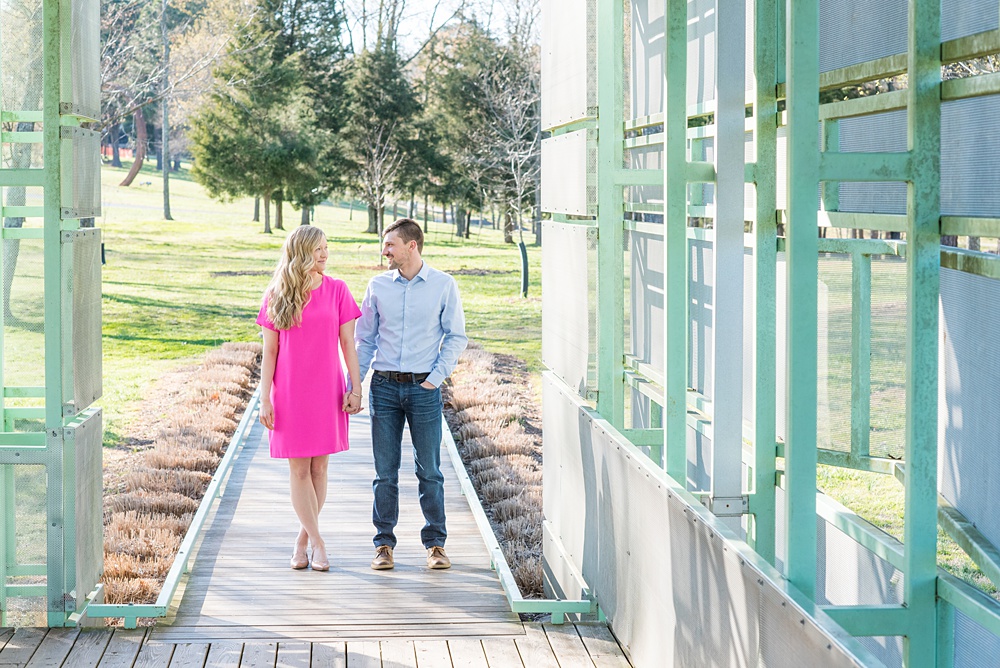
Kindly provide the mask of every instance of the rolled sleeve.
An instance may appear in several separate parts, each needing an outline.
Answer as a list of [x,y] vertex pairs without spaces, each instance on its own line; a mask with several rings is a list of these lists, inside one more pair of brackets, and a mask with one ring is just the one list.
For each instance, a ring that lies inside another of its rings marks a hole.
[[355,336],[355,343],[358,356],[360,377],[363,381],[368,372],[374,358],[377,346],[377,336],[379,317],[374,298],[372,284],[369,283],[362,301],[361,312],[356,325]]

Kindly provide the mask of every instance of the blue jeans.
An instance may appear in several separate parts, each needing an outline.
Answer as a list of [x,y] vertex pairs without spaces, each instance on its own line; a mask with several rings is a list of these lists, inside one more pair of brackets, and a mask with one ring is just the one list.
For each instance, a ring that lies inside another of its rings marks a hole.
[[398,519],[398,477],[401,464],[401,445],[404,420],[408,424],[413,445],[420,506],[426,522],[421,531],[421,539],[425,547],[444,546],[447,535],[444,501],[443,476],[440,469],[440,452],[442,436],[442,401],[440,388],[426,389],[415,383],[399,382],[374,374],[371,381],[369,402],[376,478],[373,483],[374,500],[373,509],[373,523],[377,531],[373,541],[376,546],[387,545],[395,548],[396,538],[393,531]]

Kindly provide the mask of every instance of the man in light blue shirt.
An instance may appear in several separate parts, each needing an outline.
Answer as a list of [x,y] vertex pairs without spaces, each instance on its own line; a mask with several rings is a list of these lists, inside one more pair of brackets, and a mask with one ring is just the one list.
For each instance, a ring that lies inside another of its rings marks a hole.
[[450,375],[467,344],[462,307],[457,285],[451,276],[428,266],[422,259],[423,232],[415,220],[398,219],[384,231],[383,254],[389,261],[389,270],[371,279],[363,300],[355,336],[362,380],[373,367],[369,401],[375,469],[373,516],[376,553],[371,565],[375,570],[393,569],[394,530],[398,517],[398,475],[401,462],[401,444],[404,422],[408,425],[413,443],[420,504],[426,522],[420,535],[427,552],[427,566],[438,570],[451,567],[444,546],[446,538],[443,480],[440,468],[442,405],[440,385]]

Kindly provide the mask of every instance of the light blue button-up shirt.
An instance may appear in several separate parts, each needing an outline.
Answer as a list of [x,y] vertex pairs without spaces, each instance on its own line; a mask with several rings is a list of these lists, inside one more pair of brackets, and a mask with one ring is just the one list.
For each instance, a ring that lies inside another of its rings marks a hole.
[[416,276],[409,281],[396,270],[385,272],[373,278],[366,289],[361,308],[362,314],[356,325],[356,342],[361,378],[365,378],[369,369],[429,374],[427,381],[438,387],[453,370],[468,341],[465,331],[464,315],[457,285],[453,277],[430,267],[425,262]]

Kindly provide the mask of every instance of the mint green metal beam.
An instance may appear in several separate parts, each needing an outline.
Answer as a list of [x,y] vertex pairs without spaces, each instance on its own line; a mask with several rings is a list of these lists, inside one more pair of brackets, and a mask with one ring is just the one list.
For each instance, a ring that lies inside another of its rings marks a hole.
[[851,229],[860,229],[897,232],[905,232],[907,227],[907,219],[906,215],[862,213],[833,211],[822,211],[818,213],[821,226]]
[[43,187],[46,182],[46,171],[42,169],[5,169],[0,171],[0,187]]
[[3,397],[8,398],[43,398],[45,395],[45,388],[42,386],[7,386],[3,388]]
[[942,247],[940,251],[940,266],[995,279],[1000,279],[1000,256],[990,253]]
[[663,89],[664,129],[665,136],[663,156],[664,216],[664,300],[665,380],[664,430],[667,474],[681,486],[685,485],[687,470],[686,442],[687,436],[687,389],[688,281],[687,258],[688,252],[687,229],[687,90],[687,0],[666,0],[665,15],[665,79]]
[[817,442],[817,299],[818,259],[817,194],[820,179],[818,133],[818,56],[819,34],[818,0],[787,0],[788,179],[787,274],[788,334],[787,339],[787,381],[786,514],[786,571],[790,582],[811,599],[815,597],[816,569],[816,488]]
[[968,617],[994,635],[1000,635],[1000,603],[977,588],[942,570],[938,570],[936,593],[939,597],[949,603]]
[[960,546],[991,581],[996,586],[1000,585],[1000,552],[981,531],[958,510],[945,499],[939,495],[938,500],[938,522],[948,535]]
[[898,605],[837,606],[825,606],[818,606],[845,630],[853,636],[892,636],[905,635],[908,631],[908,619],[909,609]]
[[939,230],[940,210],[941,64],[939,0],[909,0],[909,32],[907,128],[908,150],[918,168],[914,170],[908,188],[907,207],[910,225],[907,234],[907,310],[905,459],[906,463],[904,533],[904,601],[911,611],[910,629],[904,641],[904,662],[907,668],[934,664],[936,656],[937,624],[935,583],[937,570],[937,455],[939,295],[940,239]]
[[598,278],[597,297],[598,319],[598,411],[616,427],[623,427],[625,395],[624,372],[624,261],[623,192],[621,186],[615,184],[615,176],[621,169],[623,154],[623,87],[624,20],[622,3],[614,0],[597,0],[597,64],[598,136],[597,159],[598,195]]
[[866,254],[852,254],[852,320],[851,335],[852,339],[851,380],[851,453],[853,458],[867,457],[870,453],[871,409],[871,336],[872,277],[871,256]]
[[941,235],[1000,237],[1000,218],[986,218],[941,216]]
[[776,215],[777,107],[777,50],[778,0],[757,0],[754,13],[754,72],[756,81],[754,107],[755,170],[756,210],[754,229],[754,325],[755,329],[754,344],[754,456],[752,465],[753,485],[748,507],[754,522],[750,545],[770,564],[775,564],[776,536],[775,462],[776,420],[776,313],[777,219]]
[[820,158],[820,179],[827,181],[901,181],[908,179],[910,168],[910,156],[906,153],[823,153]]

